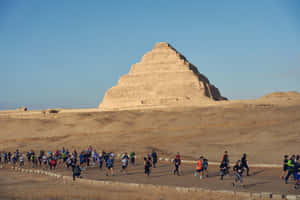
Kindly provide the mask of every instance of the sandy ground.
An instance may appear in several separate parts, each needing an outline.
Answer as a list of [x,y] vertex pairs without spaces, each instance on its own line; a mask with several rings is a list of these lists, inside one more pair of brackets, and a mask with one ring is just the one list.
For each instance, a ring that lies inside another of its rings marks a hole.
[[200,155],[204,155],[211,161],[220,161],[224,149],[228,150],[232,161],[238,160],[245,151],[249,156],[249,163],[272,163],[281,164],[283,154],[300,153],[300,100],[290,104],[270,104],[254,101],[246,103],[232,103],[227,105],[191,108],[181,108],[153,110],[110,111],[102,112],[63,112],[56,114],[44,115],[38,112],[34,114],[29,113],[23,114],[0,114],[0,151],[8,150],[13,151],[17,148],[25,151],[31,149],[38,150],[42,149],[49,150],[54,150],[63,146],[70,149],[86,149],[89,144],[99,151],[103,149],[107,151],[124,152],[136,151],[138,155],[143,156],[153,149],[157,150],[160,156],[173,157],[178,150],[182,155],[184,159],[197,159]]
[[233,200],[231,199],[239,200],[246,199],[245,197],[213,192],[198,192],[182,193],[178,192],[174,189],[161,189],[149,190],[141,188],[137,190],[136,189],[124,186],[114,187],[108,185],[98,186],[79,184],[75,182],[72,184],[64,184],[62,180],[55,179],[51,177],[25,174],[6,169],[0,169],[0,200],[22,200],[26,199],[43,200],[70,200],[77,199],[114,200],[120,199],[129,200],[146,200],[150,199],[165,200],[165,199],[180,200],[200,199],[205,200],[216,199]]
[[[281,164],[283,154],[300,154],[300,98],[298,94],[290,93],[278,93],[255,100],[219,102],[211,105],[205,105],[201,107],[163,108],[136,110],[100,111],[96,109],[68,110],[61,110],[56,114],[44,114],[40,111],[19,112],[13,111],[0,111],[0,151],[13,151],[17,148],[23,151],[33,150],[38,151],[42,149],[53,151],[64,146],[72,151],[86,149],[90,144],[99,151],[129,152],[135,151],[140,158],[155,149],[161,157],[173,157],[176,152],[180,152],[183,159],[196,159],[202,154],[211,161],[220,161],[224,150],[228,150],[232,162],[240,158],[243,152],[248,154],[249,163]],[[56,199],[121,199],[175,199],[234,199],[225,195],[214,194],[181,194],[175,191],[146,191],[142,190],[137,193],[129,188],[112,188],[104,186],[100,188],[75,184],[65,185],[58,180],[54,180],[48,177],[34,177],[0,169],[0,199]],[[169,164],[163,164],[159,170],[154,170],[149,180],[143,174],[139,165],[132,169],[130,176],[104,177],[102,172],[97,169],[90,169],[85,172],[84,176],[101,180],[116,180],[132,182],[208,187],[214,189],[231,189],[232,178],[227,177],[222,184],[218,180],[216,168],[211,168],[209,178],[201,182],[196,178],[192,176],[193,166],[184,167],[185,175],[181,177],[168,176]],[[271,191],[292,192],[291,185],[284,185],[278,178],[280,173],[279,169],[266,170],[262,169],[253,169],[253,176],[245,178],[246,187],[239,190],[256,191]],[[69,174],[68,170],[60,172]]]

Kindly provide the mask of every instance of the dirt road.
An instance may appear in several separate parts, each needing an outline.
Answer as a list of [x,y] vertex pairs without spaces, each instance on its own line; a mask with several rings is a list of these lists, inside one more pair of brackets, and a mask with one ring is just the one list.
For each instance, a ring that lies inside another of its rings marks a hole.
[[[208,171],[209,176],[200,180],[198,176],[194,177],[195,165],[189,164],[182,164],[182,172],[181,176],[174,176],[171,172],[173,168],[169,163],[160,161],[157,168],[153,168],[149,177],[145,176],[143,169],[143,164],[140,159],[135,165],[129,165],[128,172],[128,176],[120,172],[121,167],[120,162],[116,159],[115,168],[115,176],[105,176],[105,169],[100,170],[98,166],[90,167],[83,171],[82,178],[86,179],[103,180],[107,180],[133,183],[154,184],[174,186],[194,187],[198,187],[215,190],[230,190],[252,192],[268,192],[282,194],[296,194],[300,195],[300,188],[296,190],[293,187],[294,180],[290,179],[289,184],[285,184],[279,177],[281,173],[281,169],[277,168],[250,168],[250,176],[243,176],[244,187],[238,186],[233,187],[234,177],[232,171],[229,176],[224,177],[223,181],[220,180],[218,166],[210,165]],[[71,170],[64,168],[59,168],[55,171],[60,174],[71,176]]]

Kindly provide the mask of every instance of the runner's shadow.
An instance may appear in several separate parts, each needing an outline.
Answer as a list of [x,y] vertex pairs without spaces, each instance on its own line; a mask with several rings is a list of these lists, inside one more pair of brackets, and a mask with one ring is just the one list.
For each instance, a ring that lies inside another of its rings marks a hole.
[[263,168],[262,170],[256,171],[252,173],[250,174],[254,176],[256,176],[254,175],[260,174],[264,172]]
[[256,187],[254,186],[265,184],[270,183],[270,181],[262,181],[264,182],[259,182],[245,185],[245,188]]

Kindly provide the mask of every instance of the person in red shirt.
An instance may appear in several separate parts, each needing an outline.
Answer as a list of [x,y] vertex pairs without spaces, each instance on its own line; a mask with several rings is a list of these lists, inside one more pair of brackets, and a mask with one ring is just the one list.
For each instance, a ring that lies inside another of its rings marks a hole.
[[51,164],[50,169],[54,169],[55,171],[56,165],[57,163],[55,158],[52,158],[51,162],[49,163]]

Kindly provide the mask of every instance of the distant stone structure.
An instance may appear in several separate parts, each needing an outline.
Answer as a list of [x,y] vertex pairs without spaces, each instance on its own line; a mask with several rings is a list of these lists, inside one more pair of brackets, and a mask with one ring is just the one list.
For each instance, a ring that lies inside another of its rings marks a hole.
[[222,100],[228,100],[224,97],[222,97],[218,89],[213,85],[209,81],[203,74],[199,73],[196,67],[192,64],[188,62],[186,58],[174,49],[170,44],[163,42],[156,44],[152,51],[145,54],[143,57],[141,62],[133,65],[128,75],[121,76],[117,86],[113,87],[106,92],[102,102],[99,106],[100,109],[124,109],[150,107],[186,106],[195,106],[213,101]]
[[19,108],[21,107],[17,108],[17,111],[21,111],[24,112],[28,111],[28,108],[24,106],[24,107]]

